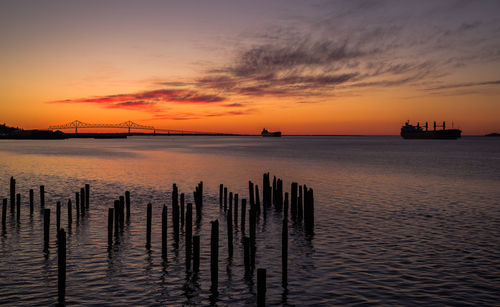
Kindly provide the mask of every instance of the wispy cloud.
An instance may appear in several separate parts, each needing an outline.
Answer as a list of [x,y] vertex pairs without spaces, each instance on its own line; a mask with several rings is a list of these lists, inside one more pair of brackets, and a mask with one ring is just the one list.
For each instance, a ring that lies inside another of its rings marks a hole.
[[206,94],[192,90],[160,89],[159,90],[155,90],[129,94],[121,94],[102,96],[98,96],[82,98],[53,101],[49,101],[48,103],[55,104],[77,104],[81,103],[88,104],[93,104],[108,108],[123,109],[142,109],[146,111],[155,112],[159,111],[160,107],[170,103],[175,104],[218,104],[226,101],[226,98],[218,95]]
[[492,81],[474,82],[460,83],[448,84],[440,86],[428,88],[426,90],[430,91],[443,90],[449,89],[466,88],[480,86],[496,85],[500,85],[500,80],[494,80]]

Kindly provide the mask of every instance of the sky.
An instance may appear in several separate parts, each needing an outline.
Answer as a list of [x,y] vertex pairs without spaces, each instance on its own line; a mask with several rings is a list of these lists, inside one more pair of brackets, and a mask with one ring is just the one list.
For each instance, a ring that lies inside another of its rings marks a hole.
[[304,1],[155,1],[99,0],[73,1],[6,0],[0,3],[0,122],[29,129],[42,128],[78,120],[87,123],[119,123],[127,120],[164,129],[257,134],[264,128],[289,134],[340,134],[397,135],[403,122],[447,121],[447,127],[462,128],[464,136],[500,132],[500,1],[469,0],[411,1],[400,0]]

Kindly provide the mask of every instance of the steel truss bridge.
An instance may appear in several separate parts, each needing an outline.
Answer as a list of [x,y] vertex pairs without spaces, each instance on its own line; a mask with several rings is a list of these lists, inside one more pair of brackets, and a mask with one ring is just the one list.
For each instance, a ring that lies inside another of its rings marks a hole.
[[104,128],[114,128],[112,129],[120,128],[127,129],[130,135],[132,129],[135,130],[149,130],[153,132],[153,134],[159,133],[168,134],[218,134],[216,133],[205,132],[195,131],[177,130],[169,129],[158,129],[153,126],[142,125],[129,121],[124,122],[116,124],[98,124],[86,123],[76,120],[69,123],[64,124],[60,125],[55,125],[49,126],[49,130],[57,130],[74,129],[76,135],[78,133],[78,129],[89,128],[95,128],[99,129]]

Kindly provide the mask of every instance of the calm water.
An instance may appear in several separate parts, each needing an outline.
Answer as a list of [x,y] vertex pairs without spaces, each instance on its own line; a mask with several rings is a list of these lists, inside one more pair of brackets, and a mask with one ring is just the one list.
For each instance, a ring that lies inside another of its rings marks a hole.
[[[313,239],[306,238],[300,228],[290,222],[289,251],[289,290],[286,294],[281,287],[281,214],[271,209],[265,222],[261,217],[258,224],[256,267],[267,268],[267,301],[269,305],[353,305],[370,304],[431,305],[444,304],[497,305],[500,297],[500,139],[470,137],[455,141],[423,140],[403,140],[398,137],[285,137],[278,139],[255,137],[134,137],[124,140],[0,141],[0,198],[9,197],[9,176],[16,177],[18,190],[22,195],[22,212],[20,226],[8,212],[6,232],[0,238],[0,304],[33,306],[54,304],[57,298],[57,262],[54,221],[49,255],[43,253],[43,225],[39,210],[38,185],[46,186],[46,206],[55,212],[55,201],[65,202],[87,182],[91,185],[91,213],[73,225],[68,235],[67,303],[71,305],[205,305],[210,303],[210,220],[220,219],[219,305],[255,304],[256,281],[245,279],[240,232],[235,230],[235,249],[232,261],[227,259],[225,218],[218,208],[218,187],[221,182],[243,198],[248,196],[248,179],[262,186],[262,173],[267,172],[282,178],[287,191],[292,181],[314,188],[316,225]],[[204,180],[205,204],[201,226],[193,228],[193,234],[201,234],[201,272],[196,279],[185,273],[183,235],[178,250],[173,247],[169,228],[168,264],[164,265],[161,259],[161,205],[170,204],[172,184],[176,183],[191,203],[195,184]],[[107,210],[126,189],[132,192],[132,220],[125,228],[121,243],[107,252]],[[145,248],[145,208],[148,201],[153,203],[153,241],[150,253]],[[30,218],[28,207],[28,190],[35,189],[35,214]],[[62,227],[67,228],[65,205],[62,210]]]

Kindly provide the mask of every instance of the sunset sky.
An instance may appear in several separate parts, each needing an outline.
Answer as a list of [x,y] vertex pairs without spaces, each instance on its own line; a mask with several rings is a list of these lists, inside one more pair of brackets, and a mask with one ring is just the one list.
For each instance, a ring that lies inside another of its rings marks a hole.
[[263,127],[289,134],[397,134],[404,121],[446,121],[461,129],[466,136],[500,131],[500,1],[245,1],[78,1],[16,0],[0,1],[0,122],[29,129],[70,122],[76,119],[89,123],[117,123],[129,120],[158,128],[237,133],[259,133]]

